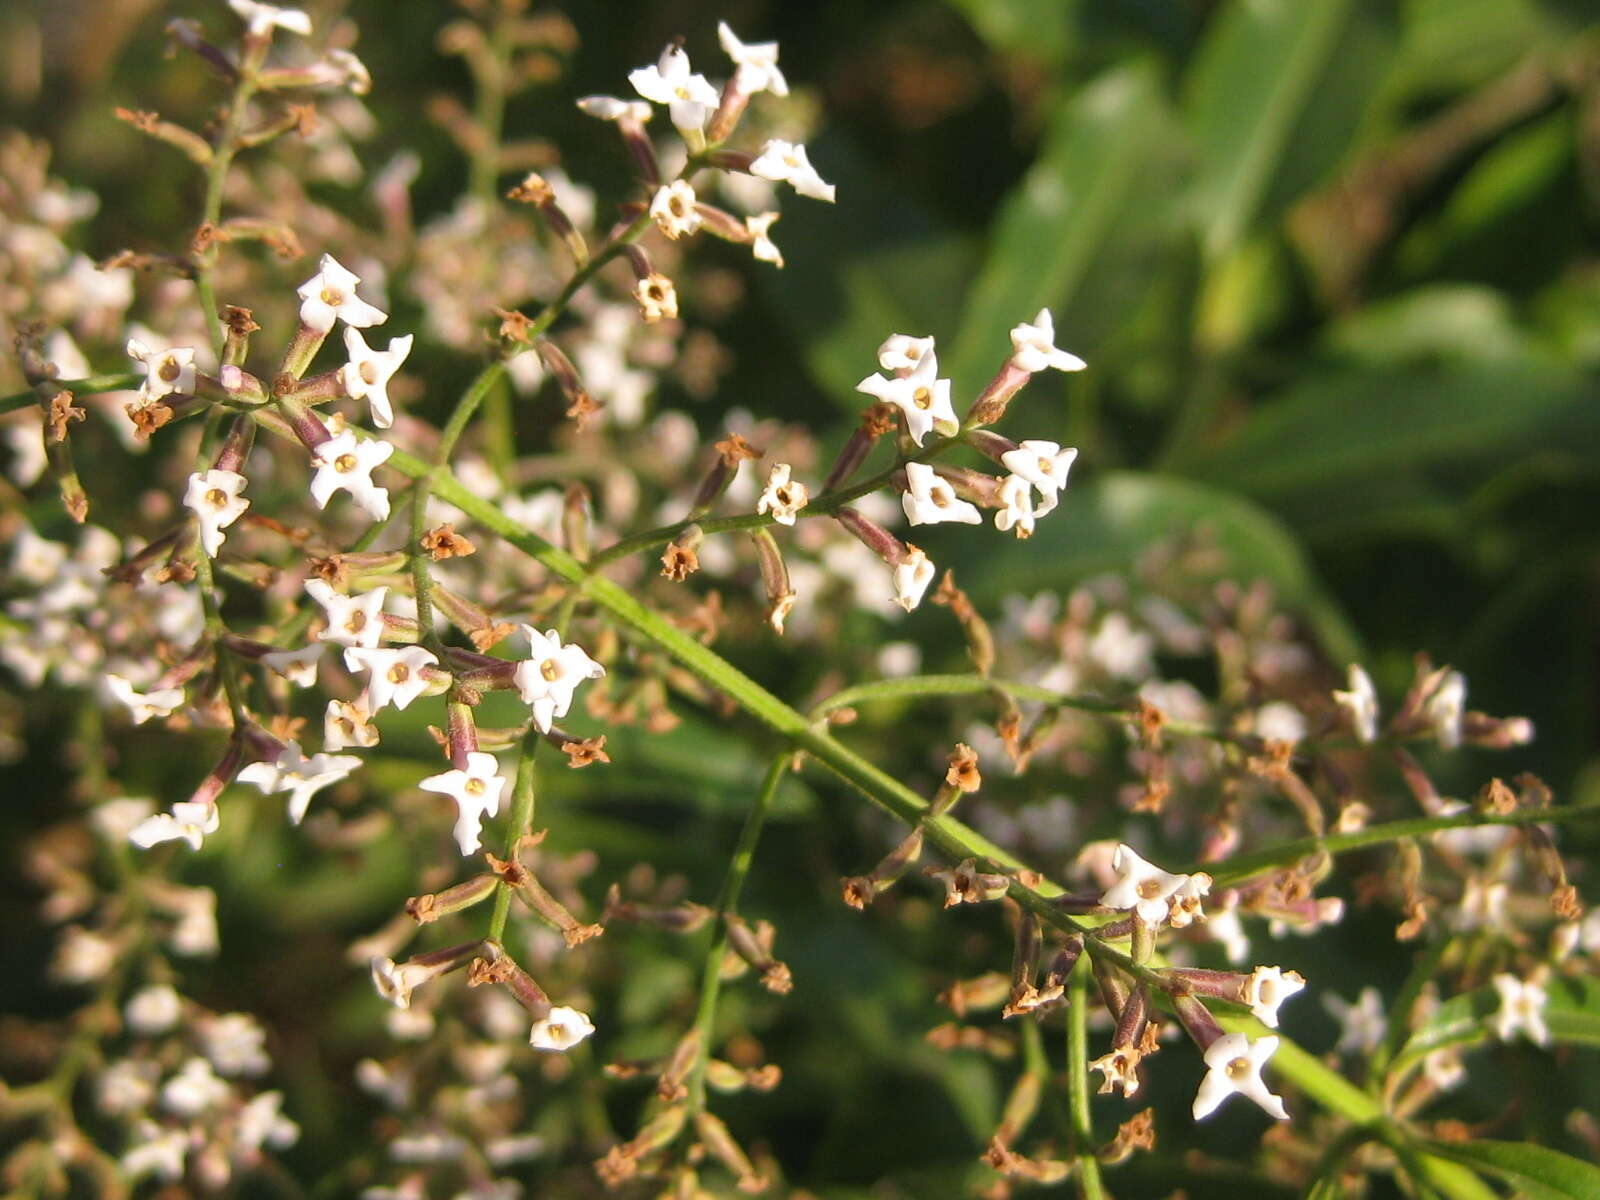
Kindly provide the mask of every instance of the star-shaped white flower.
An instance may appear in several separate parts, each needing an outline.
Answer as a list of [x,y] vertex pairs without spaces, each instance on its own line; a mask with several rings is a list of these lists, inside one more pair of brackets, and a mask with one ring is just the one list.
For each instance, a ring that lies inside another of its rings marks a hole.
[[1359,994],[1354,1004],[1333,993],[1325,993],[1322,998],[1323,1006],[1340,1025],[1341,1033],[1335,1048],[1336,1053],[1362,1055],[1369,1054],[1379,1046],[1387,1035],[1388,1023],[1382,995],[1378,988],[1368,985]]
[[893,600],[908,612],[918,606],[935,573],[935,567],[920,548],[907,543],[906,552],[899,563],[892,568],[892,575],[895,592]]
[[1205,1052],[1204,1061],[1209,1069],[1201,1084],[1193,1105],[1193,1116],[1197,1121],[1206,1118],[1231,1095],[1238,1094],[1250,1099],[1276,1119],[1285,1120],[1289,1118],[1280,1097],[1270,1092],[1261,1077],[1260,1071],[1279,1045],[1277,1036],[1262,1037],[1252,1043],[1243,1033],[1219,1036]]
[[1087,364],[1076,356],[1055,347],[1053,321],[1049,309],[1041,309],[1033,322],[1019,324],[1009,332],[1013,346],[1012,363],[1020,370],[1035,373],[1051,368],[1067,372],[1083,371]]
[[184,691],[181,687],[161,688],[142,693],[135,689],[130,681],[118,674],[108,672],[104,677],[106,687],[114,699],[127,708],[134,723],[140,725],[155,717],[168,717],[184,703]]
[[181,1117],[194,1118],[209,1109],[221,1106],[231,1095],[231,1090],[227,1083],[216,1075],[211,1065],[206,1059],[196,1056],[187,1060],[181,1069],[164,1083],[160,1092],[160,1103],[164,1109]]
[[324,749],[332,751],[351,747],[368,748],[379,743],[379,732],[373,723],[367,697],[363,694],[352,701],[330,700],[325,710],[324,723]]
[[1492,982],[1500,997],[1500,1007],[1492,1019],[1497,1036],[1503,1041],[1511,1041],[1519,1031],[1536,1044],[1543,1046],[1549,1044],[1550,1036],[1543,1012],[1549,998],[1545,988],[1533,981],[1524,981],[1511,973],[1500,973],[1493,977]]
[[347,326],[343,334],[350,360],[340,369],[339,377],[347,395],[355,399],[365,399],[368,403],[374,425],[382,430],[393,424],[393,412],[387,391],[388,383],[408,356],[413,344],[413,334],[391,339],[387,351],[371,349],[358,329]]
[[533,1023],[530,1033],[529,1042],[535,1048],[549,1051],[564,1052],[594,1034],[595,1027],[587,1015],[571,1007],[555,1006],[543,1017]]
[[933,336],[921,337],[896,333],[889,336],[878,348],[878,358],[881,368],[886,371],[908,371],[913,369],[936,348]]
[[925,463],[909,462],[905,466],[908,488],[902,495],[902,504],[909,522],[912,526],[950,522],[982,524],[982,515],[974,505],[958,497],[949,482],[939,475],[933,467]]
[[862,380],[856,389],[882,401],[896,406],[904,416],[910,436],[916,445],[921,446],[928,434],[936,429],[947,434],[954,434],[959,428],[959,421],[950,401],[950,380],[937,378],[938,364],[935,354],[926,353],[908,374],[889,378],[875,373]]
[[375,712],[391,704],[401,711],[429,688],[430,682],[423,669],[438,665],[438,658],[422,646],[411,645],[392,649],[369,647],[350,647],[345,650],[344,660],[348,670],[368,672],[367,698],[369,707]]
[[275,26],[307,37],[312,33],[312,23],[308,14],[301,10],[276,6],[254,0],[228,0],[229,5],[240,18],[247,22],[248,32],[254,36],[267,35]]
[[360,595],[348,596],[336,592],[330,584],[318,577],[305,581],[305,591],[324,609],[327,625],[318,635],[318,640],[346,646],[374,647],[380,643],[383,631],[382,614],[388,587],[377,587]]
[[464,857],[476,853],[480,846],[480,834],[483,817],[497,814],[506,781],[499,773],[498,761],[491,753],[472,752],[467,755],[467,768],[457,768],[422,780],[418,785],[422,789],[447,795],[456,801],[458,816],[454,833]]
[[692,73],[688,56],[680,47],[670,45],[663,50],[657,64],[630,72],[629,81],[640,95],[653,102],[667,105],[672,122],[679,131],[687,135],[700,135],[711,111],[720,103],[717,91],[702,75]]
[[1333,696],[1336,703],[1347,714],[1358,740],[1363,743],[1371,743],[1376,739],[1378,731],[1379,705],[1376,690],[1368,673],[1359,664],[1350,664],[1347,675],[1349,686],[1347,691],[1334,690]]
[[239,782],[255,785],[263,794],[290,792],[287,807],[291,823],[298,825],[303,819],[314,793],[343,779],[361,765],[362,760],[355,756],[318,753],[309,758],[303,757],[298,742],[288,741],[274,762],[255,762],[244,767],[237,776]]
[[1141,921],[1150,926],[1160,925],[1168,917],[1169,901],[1190,878],[1185,875],[1169,873],[1148,862],[1126,844],[1119,844],[1113,856],[1112,865],[1118,876],[1101,898],[1101,905],[1117,910],[1133,910]]
[[174,804],[170,812],[151,815],[138,823],[129,833],[129,839],[135,844],[146,849],[162,842],[180,840],[187,842],[194,850],[199,850],[206,836],[216,831],[220,822],[219,809],[214,803],[189,801]]
[[251,504],[241,496],[248,482],[243,475],[230,470],[212,469],[203,472],[191,473],[183,503],[195,512],[199,522],[201,542],[208,557],[216,557],[225,536],[224,529],[236,521]]
[[1002,506],[995,512],[995,527],[1002,532],[1015,530],[1015,536],[1022,540],[1033,535],[1036,517],[1041,515],[1035,505],[1033,488],[1029,481],[1018,475],[1010,474],[1001,482],[998,495]]
[[786,463],[774,463],[770,470],[768,482],[757,503],[758,513],[771,515],[776,522],[790,526],[794,525],[797,513],[809,503],[809,493],[804,484],[791,479],[791,465]]
[[519,663],[515,671],[516,685],[524,702],[531,706],[534,724],[542,733],[548,733],[555,718],[566,716],[576,689],[584,680],[603,677],[606,670],[575,643],[562,645],[558,631],[552,630],[542,634],[529,625],[523,625],[522,630],[530,645],[530,659]]
[[679,311],[675,286],[670,278],[656,271],[636,283],[632,294],[639,306],[641,317],[648,324],[653,324],[665,319],[676,319]]
[[1169,899],[1168,921],[1175,928],[1184,928],[1197,921],[1206,921],[1202,906],[1203,899],[1209,892],[1213,881],[1211,876],[1203,872],[1197,872],[1183,877],[1184,881]]
[[693,234],[702,225],[702,217],[696,206],[697,196],[692,186],[685,180],[679,179],[658,189],[652,199],[649,209],[649,214],[665,237],[675,240],[682,236]]
[[743,43],[725,22],[718,22],[718,37],[722,49],[736,65],[735,85],[748,96],[765,90],[780,97],[788,95],[787,83],[777,64],[779,49],[777,42],[755,43]]
[[385,520],[391,510],[387,488],[376,485],[371,478],[372,471],[387,460],[394,451],[393,444],[377,439],[360,440],[350,429],[320,444],[312,459],[317,470],[310,484],[310,495],[322,509],[336,490],[347,490],[355,502],[376,520]]
[[779,139],[772,139],[765,143],[760,154],[754,160],[749,168],[750,174],[776,182],[786,182],[799,194],[830,203],[835,202],[836,185],[826,183],[811,164],[803,144],[792,143]]
[[348,325],[364,328],[380,324],[387,320],[387,314],[357,297],[355,289],[361,280],[330,255],[325,253],[320,260],[318,273],[296,289],[302,300],[300,318],[303,325],[316,332],[325,334],[331,331],[336,320],[341,319]]
[[780,213],[772,211],[746,217],[745,222],[747,232],[751,239],[752,252],[755,259],[771,263],[780,269],[785,265],[781,251],[770,237],[771,226],[779,219]]
[[318,668],[325,647],[319,640],[297,650],[284,650],[272,651],[262,654],[260,660],[265,666],[289,680],[294,686],[309,687],[316,683]]
[[140,388],[141,404],[149,404],[169,394],[190,394],[195,387],[196,373],[194,362],[195,351],[188,347],[153,348],[137,338],[130,338],[126,344],[127,355],[143,363],[145,376]]
[[1027,440],[1020,443],[1017,448],[1001,455],[1001,462],[1008,470],[1025,479],[1038,489],[1044,503],[1035,513],[1035,517],[1044,515],[1056,506],[1059,491],[1066,486],[1069,472],[1078,454],[1077,448],[1063,448],[1049,440]]
[[1278,1010],[1284,1000],[1307,987],[1305,979],[1296,972],[1284,972],[1278,967],[1257,966],[1245,986],[1243,1000],[1251,1009],[1252,1013],[1268,1027],[1275,1028],[1279,1025]]
[[427,966],[412,962],[397,964],[392,958],[377,955],[369,962],[375,988],[380,996],[399,1009],[409,1009],[413,990],[432,977],[433,973]]

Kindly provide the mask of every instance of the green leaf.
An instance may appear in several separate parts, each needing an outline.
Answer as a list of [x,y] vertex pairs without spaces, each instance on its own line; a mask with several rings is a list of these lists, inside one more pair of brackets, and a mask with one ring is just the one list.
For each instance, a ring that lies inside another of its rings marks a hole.
[[[1436,1050],[1488,1041],[1492,1035],[1489,1022],[1501,1004],[1495,988],[1487,987],[1446,1000],[1430,1019],[1412,1033],[1394,1059],[1390,1075],[1402,1073]],[[1600,979],[1555,979],[1546,985],[1548,997],[1544,1015],[1553,1044],[1578,1044],[1600,1047]]]
[[997,53],[1028,58],[1052,65],[1064,61],[1075,40],[1073,28],[1077,5],[1063,0],[950,0],[952,6],[961,12],[988,46]]
[[1286,604],[1302,611],[1333,658],[1348,661],[1361,657],[1356,637],[1311,570],[1293,534],[1268,513],[1226,491],[1171,478],[1132,472],[1114,472],[1098,476],[1085,486],[1069,488],[1056,512],[1040,524],[1033,538],[987,552],[981,571],[970,573],[969,591],[991,603],[1007,592],[1069,587],[1085,578],[1108,572],[1131,573],[1140,557],[1176,531],[1201,534],[1218,551],[1205,566],[1206,579],[1266,579]]
[[1235,0],[1217,16],[1198,54],[1187,88],[1187,115],[1201,158],[1191,198],[1208,257],[1214,258],[1236,244],[1257,220],[1269,217],[1319,179],[1342,158],[1387,67],[1395,41],[1380,6],[1367,0]]
[[1600,1167],[1549,1148],[1534,1144],[1477,1139],[1461,1143],[1432,1142],[1427,1144],[1430,1153],[1477,1169],[1510,1184],[1525,1200],[1591,1200],[1600,1194]]
[[1370,304],[1337,321],[1327,330],[1326,343],[1338,354],[1368,366],[1388,366],[1434,360],[1468,362],[1513,360],[1528,352],[1528,338],[1517,325],[1511,306],[1499,290],[1475,285],[1442,283],[1420,287]]
[[1123,66],[1103,74],[1058,111],[1034,164],[1001,207],[987,256],[964,306],[966,316],[951,350],[940,359],[959,396],[972,397],[1011,351],[1008,330],[1046,306],[1053,308],[1059,344],[1078,353],[1088,352],[1119,329],[1121,317],[1145,295],[1150,278],[1171,262],[1173,234],[1170,199],[1181,161],[1175,125],[1153,64]]

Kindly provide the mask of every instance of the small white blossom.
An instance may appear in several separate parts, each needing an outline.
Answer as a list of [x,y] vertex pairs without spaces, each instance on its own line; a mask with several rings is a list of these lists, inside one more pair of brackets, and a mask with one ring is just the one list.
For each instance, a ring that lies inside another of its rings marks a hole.
[[320,260],[318,273],[301,285],[296,291],[302,299],[300,318],[302,325],[318,333],[325,334],[331,331],[336,320],[341,319],[348,325],[365,328],[380,324],[387,320],[387,314],[357,297],[355,290],[360,278],[340,264],[332,255],[324,254]]
[[177,992],[168,983],[146,986],[129,998],[124,1007],[124,1018],[129,1029],[137,1035],[148,1036],[164,1032],[176,1026],[182,1011],[182,1002]]
[[1252,1013],[1268,1027],[1275,1028],[1279,1025],[1278,1009],[1287,998],[1304,989],[1306,985],[1305,979],[1294,971],[1285,972],[1277,967],[1257,966],[1245,986],[1244,1001],[1251,1009]]
[[110,842],[119,842],[131,836],[133,830],[154,811],[154,803],[147,798],[133,797],[117,797],[108,800],[92,809],[89,818],[96,831]]
[[139,1139],[124,1152],[119,1161],[120,1167],[132,1182],[149,1175],[168,1183],[175,1183],[183,1177],[189,1142],[186,1132],[179,1129],[164,1129],[153,1122],[140,1122],[138,1133]]
[[929,353],[924,355],[913,369],[906,375],[888,378],[876,373],[862,380],[857,389],[899,409],[904,416],[910,436],[917,446],[921,446],[929,432],[936,430],[948,434],[954,434],[961,426],[950,401],[950,380],[937,378],[938,365],[936,355]]
[[1500,973],[1493,977],[1492,982],[1500,997],[1500,1007],[1492,1019],[1496,1034],[1502,1041],[1511,1041],[1520,1031],[1536,1044],[1543,1046],[1549,1043],[1550,1037],[1544,1014],[1548,998],[1546,990],[1538,982],[1524,981],[1511,973]]
[[692,73],[688,56],[680,47],[670,45],[663,50],[657,64],[630,72],[629,81],[640,95],[653,102],[667,105],[672,122],[682,134],[699,136],[711,112],[719,103],[718,91],[701,75]]
[[928,464],[908,461],[905,466],[908,489],[900,496],[909,523],[913,526],[949,522],[982,524],[982,515],[974,505],[958,497],[950,483]]
[[67,545],[41,537],[31,526],[24,524],[13,539],[10,569],[13,580],[37,586],[43,586],[57,579],[67,564],[68,550]]
[[529,642],[531,658],[518,664],[515,673],[516,684],[523,701],[531,706],[534,724],[541,732],[548,733],[554,720],[567,714],[577,687],[585,680],[603,677],[606,670],[575,643],[562,644],[556,630],[541,634],[531,626],[523,625],[522,630]]
[[140,725],[155,717],[168,717],[184,703],[184,691],[181,687],[161,688],[142,693],[135,689],[129,680],[119,674],[107,673],[104,677],[105,686],[113,698],[127,708],[135,724]]
[[1051,368],[1067,372],[1084,370],[1087,364],[1076,356],[1055,347],[1053,321],[1049,309],[1041,309],[1032,324],[1024,323],[1015,326],[1010,332],[1013,349],[1011,361],[1017,368],[1032,374]]
[[217,804],[203,801],[186,801],[174,804],[170,813],[155,814],[138,823],[129,833],[129,840],[146,849],[162,842],[177,840],[186,841],[195,851],[200,848],[206,836],[216,831],[221,821]]
[[630,101],[603,95],[592,95],[577,99],[576,106],[585,114],[605,121],[617,121],[628,120],[642,124],[648,122],[653,114],[653,110],[647,102],[640,100]]
[[1334,1050],[1338,1053],[1365,1056],[1381,1045],[1387,1035],[1388,1023],[1382,995],[1376,987],[1370,985],[1362,989],[1354,1003],[1332,993],[1323,994],[1322,1005],[1340,1025],[1341,1033]]
[[288,741],[274,762],[258,762],[247,765],[237,775],[239,782],[255,785],[263,794],[289,791],[288,812],[291,823],[298,825],[304,817],[310,801],[316,792],[343,779],[361,765],[362,760],[357,756],[318,754],[305,758],[297,741]]
[[149,404],[170,394],[190,394],[195,387],[196,373],[194,362],[195,351],[188,347],[154,348],[137,338],[130,338],[126,345],[127,355],[142,362],[145,369],[145,377],[140,389],[141,404]]
[[1276,1050],[1280,1040],[1275,1036],[1263,1037],[1252,1042],[1243,1034],[1226,1034],[1217,1038],[1205,1052],[1204,1061],[1209,1069],[1199,1088],[1192,1110],[1194,1119],[1201,1120],[1208,1116],[1231,1095],[1238,1094],[1250,1099],[1276,1119],[1285,1120],[1289,1117],[1280,1097],[1270,1092],[1261,1077],[1261,1069]]
[[537,1049],[562,1052],[581,1042],[594,1033],[595,1027],[587,1015],[576,1009],[564,1006],[555,1006],[544,1017],[534,1022],[530,1032],[529,1043]]
[[90,983],[103,978],[115,963],[118,953],[117,944],[109,939],[78,926],[69,926],[63,933],[51,966],[51,977],[70,984]]
[[472,752],[467,755],[467,766],[426,778],[418,784],[421,789],[448,795],[457,803],[458,816],[454,832],[463,856],[475,854],[480,846],[481,823],[484,817],[497,815],[506,780],[499,773],[498,761],[491,753]]
[[241,494],[248,482],[243,475],[230,470],[211,469],[204,472],[191,473],[183,503],[195,512],[199,521],[201,542],[208,557],[216,557],[225,536],[224,529],[234,523],[251,505]]
[[1115,910],[1133,910],[1141,921],[1148,925],[1158,925],[1167,919],[1170,900],[1189,879],[1186,875],[1169,873],[1149,863],[1126,844],[1119,844],[1111,860],[1118,877],[1101,897],[1101,904]]
[[253,36],[268,35],[275,26],[308,37],[312,32],[312,24],[309,15],[301,10],[276,6],[254,0],[228,0],[229,5],[238,16],[247,22],[248,32]]
[[327,626],[318,636],[318,640],[346,646],[375,647],[381,640],[383,629],[382,613],[388,588],[378,587],[356,596],[346,596],[335,591],[330,584],[318,577],[306,580],[305,591],[324,608]]
[[318,667],[325,648],[321,642],[315,642],[296,650],[286,650],[270,651],[262,654],[260,660],[266,667],[283,676],[293,685],[301,687],[310,687],[316,684]]
[[379,743],[379,732],[372,723],[372,716],[366,695],[361,695],[353,701],[330,700],[325,710],[324,723],[324,749],[330,751],[352,747],[369,748]]
[[1077,448],[1062,448],[1056,443],[1044,440],[1028,440],[1020,443],[1016,449],[1002,454],[1001,462],[1008,470],[1025,479],[1038,490],[1045,503],[1033,513],[1035,517],[1044,516],[1056,506],[1059,491],[1066,486],[1070,470],[1078,454]]
[[216,895],[210,888],[184,888],[173,897],[172,910],[178,918],[168,937],[168,943],[175,953],[188,957],[208,957],[216,954],[220,947],[219,935],[216,917]]
[[1088,642],[1086,653],[1091,662],[1109,675],[1122,679],[1136,679],[1148,676],[1154,670],[1151,658],[1155,644],[1152,635],[1136,628],[1122,612],[1113,611],[1106,616]]
[[112,1063],[101,1072],[95,1082],[95,1101],[97,1109],[108,1115],[118,1115],[143,1111],[154,1099],[156,1082],[159,1077],[159,1067],[153,1061],[142,1059],[122,1059]]
[[1466,680],[1459,671],[1450,671],[1444,674],[1423,705],[1422,716],[1440,746],[1445,749],[1456,749],[1460,743],[1466,696]]
[[773,138],[766,143],[749,168],[750,174],[775,182],[787,182],[799,194],[830,203],[835,202],[836,186],[824,182],[810,162],[804,145]]
[[1379,714],[1378,698],[1372,680],[1365,670],[1358,664],[1350,664],[1348,671],[1349,691],[1333,691],[1334,700],[1347,714],[1357,738],[1361,743],[1371,743],[1377,738]]
[[893,601],[909,612],[918,606],[935,573],[935,567],[920,548],[907,543],[906,552],[899,563],[893,567],[892,574],[894,589]]
[[367,698],[370,708],[375,712],[391,704],[402,710],[429,689],[430,683],[423,668],[438,666],[438,658],[422,646],[411,645],[395,649],[356,647],[347,648],[343,657],[348,670],[368,672]]
[[1454,928],[1464,932],[1478,929],[1507,930],[1510,926],[1506,910],[1509,888],[1505,882],[1487,879],[1474,873],[1466,879],[1461,900],[1454,914],[1452,922]]
[[768,482],[757,503],[757,513],[770,514],[776,522],[790,526],[794,525],[797,513],[809,503],[809,492],[804,484],[791,479],[791,465],[786,463],[774,463],[770,470]]
[[682,236],[693,234],[702,225],[702,217],[696,206],[697,198],[693,188],[686,180],[677,180],[658,189],[653,196],[649,209],[649,214],[664,236],[674,240]]
[[406,1009],[410,1007],[412,991],[433,976],[433,972],[427,967],[413,962],[398,964],[392,959],[384,956],[375,956],[370,964],[374,985],[379,995],[397,1008]]
[[357,504],[376,520],[386,520],[390,510],[388,490],[375,484],[371,477],[373,471],[393,454],[393,445],[380,439],[358,439],[353,431],[347,430],[320,445],[311,460],[317,469],[310,485],[310,494],[320,508],[325,508],[334,491],[347,490]]
[[1271,701],[1261,706],[1255,713],[1253,719],[1253,732],[1265,741],[1296,744],[1306,736],[1307,726],[1303,714],[1293,705],[1285,701]]
[[780,214],[774,210],[745,218],[746,231],[751,239],[753,257],[757,260],[771,263],[780,269],[785,265],[781,251],[771,238],[770,233],[771,226],[779,219]]
[[265,1050],[265,1030],[250,1014],[240,1012],[219,1015],[203,1021],[199,1028],[202,1052],[220,1074],[231,1077],[240,1076],[254,1077],[264,1074],[271,1068],[271,1061]]
[[665,319],[676,319],[679,311],[676,289],[671,279],[655,271],[637,282],[632,294],[639,306],[641,316],[646,324],[653,324]]
[[1197,921],[1203,921],[1207,919],[1202,907],[1203,900],[1209,893],[1213,881],[1211,876],[1202,871],[1187,876],[1169,901],[1168,922],[1175,928],[1184,928]]
[[298,1124],[281,1113],[283,1097],[281,1092],[275,1090],[258,1094],[243,1107],[238,1116],[235,1135],[238,1144],[251,1151],[259,1151],[265,1146],[281,1150],[293,1145],[299,1139],[300,1131]]
[[374,425],[380,429],[388,429],[393,423],[393,411],[387,390],[388,384],[410,353],[414,339],[411,334],[391,339],[387,350],[379,351],[370,347],[358,328],[347,326],[343,335],[350,360],[340,369],[339,377],[347,396],[367,400]]
[[737,67],[734,79],[736,88],[748,95],[767,90],[780,97],[788,95],[787,83],[777,64],[779,49],[777,42],[755,43],[743,43],[725,22],[718,22],[718,36],[721,47]]
[[1034,503],[1034,489],[1027,479],[1012,473],[1002,481],[999,490],[1000,507],[995,514],[995,527],[1003,533],[1015,529],[1015,536],[1023,539],[1031,537],[1034,531],[1036,517],[1041,515]]
[[1423,1060],[1423,1075],[1436,1090],[1450,1091],[1466,1079],[1466,1069],[1457,1050],[1452,1047],[1445,1047],[1428,1053]]
[[901,334],[891,334],[878,348],[878,358],[881,368],[886,371],[909,371],[915,368],[925,356],[933,352],[935,348],[935,339],[931,336],[923,337]]
[[181,1069],[164,1083],[160,1090],[160,1103],[164,1109],[180,1117],[191,1118],[225,1103],[231,1094],[230,1086],[214,1072],[210,1062],[198,1056],[187,1059]]

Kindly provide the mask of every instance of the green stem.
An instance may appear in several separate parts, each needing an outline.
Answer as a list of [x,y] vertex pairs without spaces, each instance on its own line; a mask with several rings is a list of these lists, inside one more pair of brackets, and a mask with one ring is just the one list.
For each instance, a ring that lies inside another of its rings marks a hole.
[[[227,173],[236,154],[245,111],[256,88],[257,74],[268,48],[269,38],[246,37],[245,54],[239,65],[237,82],[229,104],[223,126],[206,172],[206,189],[201,220],[202,226],[215,224],[219,221]],[[196,255],[195,280],[208,330],[215,349],[221,354],[225,338],[211,276],[217,252],[214,244]]]
[[1089,958],[1083,955],[1075,965],[1069,979],[1069,998],[1067,1010],[1067,1044],[1068,1092],[1072,1126],[1072,1147],[1077,1167],[1080,1195],[1085,1200],[1103,1200],[1105,1195],[1098,1161],[1095,1156],[1088,1072],[1087,1028],[1088,984],[1091,967]]
[[[118,373],[87,377],[79,380],[51,381],[51,387],[58,390],[66,390],[77,396],[138,389],[142,381],[139,375],[132,373]],[[0,398],[0,416],[39,405],[39,393],[31,388],[24,391]]]

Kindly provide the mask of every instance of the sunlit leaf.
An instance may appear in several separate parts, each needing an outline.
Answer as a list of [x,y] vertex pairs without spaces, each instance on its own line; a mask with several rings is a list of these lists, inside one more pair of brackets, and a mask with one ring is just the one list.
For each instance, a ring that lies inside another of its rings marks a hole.
[[1518,1196],[1531,1200],[1589,1200],[1600,1195],[1600,1167],[1546,1147],[1530,1143],[1475,1139],[1457,1143],[1434,1142],[1427,1144],[1432,1154],[1473,1167],[1514,1187]]

